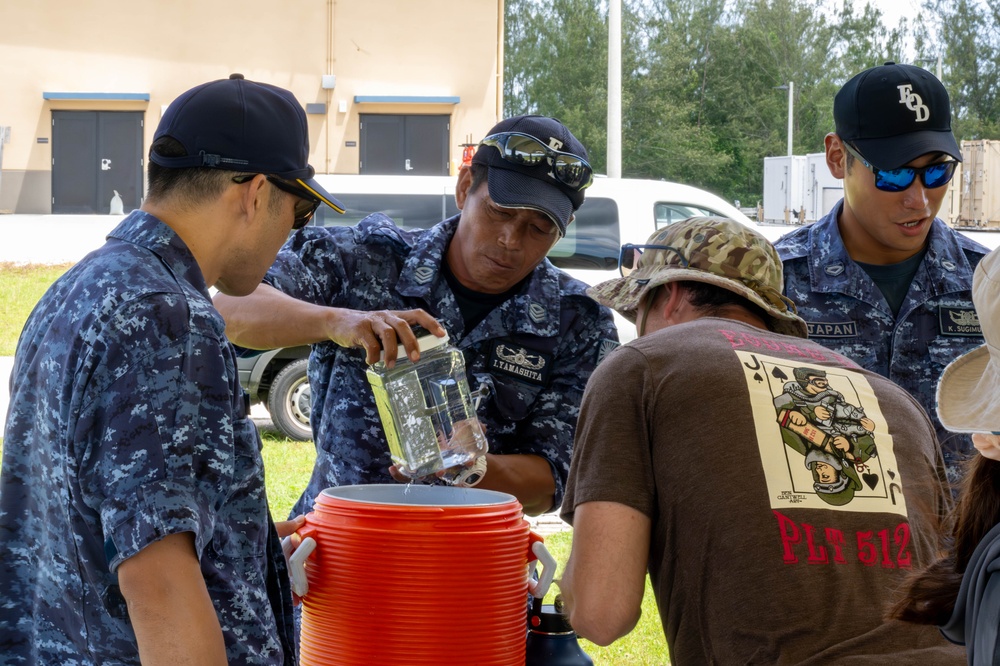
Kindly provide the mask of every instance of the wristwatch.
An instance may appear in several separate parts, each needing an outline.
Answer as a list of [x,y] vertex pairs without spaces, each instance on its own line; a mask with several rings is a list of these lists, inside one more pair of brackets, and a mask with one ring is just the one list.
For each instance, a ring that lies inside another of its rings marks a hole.
[[486,455],[482,455],[477,458],[472,465],[463,469],[455,478],[452,485],[463,487],[473,487],[477,485],[485,475],[487,467]]

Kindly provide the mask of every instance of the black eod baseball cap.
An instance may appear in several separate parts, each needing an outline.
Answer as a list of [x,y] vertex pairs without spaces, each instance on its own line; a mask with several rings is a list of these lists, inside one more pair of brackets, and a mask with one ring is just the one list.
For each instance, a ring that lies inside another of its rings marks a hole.
[[307,119],[304,110],[291,92],[273,85],[246,80],[242,74],[232,74],[229,78],[202,84],[183,93],[173,100],[163,115],[154,136],[154,141],[167,135],[182,144],[186,151],[186,156],[170,157],[151,151],[150,159],[158,165],[168,168],[189,168],[202,167],[274,176],[295,186],[301,197],[324,203],[342,214],[345,207],[314,179],[315,169],[308,164],[309,150]]
[[917,66],[888,62],[883,65],[863,71],[848,81],[837,94],[834,101],[835,132],[876,167],[883,170],[897,169],[924,154],[942,152],[961,162],[961,151],[952,132],[949,96],[943,85],[933,74]]

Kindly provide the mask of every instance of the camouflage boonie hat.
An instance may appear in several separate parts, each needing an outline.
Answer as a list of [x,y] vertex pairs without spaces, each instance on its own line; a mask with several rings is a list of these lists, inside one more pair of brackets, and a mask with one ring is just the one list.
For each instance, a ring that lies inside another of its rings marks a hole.
[[656,231],[647,241],[647,245],[668,246],[673,249],[647,249],[640,255],[636,269],[627,276],[603,282],[588,289],[587,293],[598,302],[617,311],[634,324],[638,306],[642,298],[649,290],[671,282],[694,281],[713,284],[738,294],[762,308],[769,317],[769,327],[776,332],[807,338],[807,324],[797,315],[794,303],[783,295],[783,270],[779,256],[769,241],[752,229],[735,221],[719,217],[692,217]]

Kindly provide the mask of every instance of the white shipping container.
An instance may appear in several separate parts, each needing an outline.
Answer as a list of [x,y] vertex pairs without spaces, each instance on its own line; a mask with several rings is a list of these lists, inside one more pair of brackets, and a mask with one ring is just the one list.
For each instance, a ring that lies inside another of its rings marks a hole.
[[765,224],[800,224],[805,218],[806,156],[778,156],[764,158],[764,179],[763,218],[761,222]]
[[961,190],[960,196],[959,217],[955,225],[964,228],[1000,228],[1000,141],[994,140],[961,141],[963,161],[960,184]]
[[826,162],[826,156],[825,152],[806,154],[806,206],[805,223],[814,222],[828,213],[843,196],[843,179],[836,178],[831,174]]
[[956,167],[956,171],[944,197],[940,208],[937,217],[945,221],[949,226],[956,227],[960,218],[961,196],[961,189],[963,166],[960,162]]

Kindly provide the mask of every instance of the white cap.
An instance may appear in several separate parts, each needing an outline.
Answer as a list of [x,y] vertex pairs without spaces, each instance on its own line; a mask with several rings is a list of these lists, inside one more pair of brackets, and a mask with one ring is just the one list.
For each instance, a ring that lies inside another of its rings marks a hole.
[[[438,337],[432,334],[427,334],[417,337],[418,351],[422,354],[427,351],[449,343],[449,336],[446,331],[444,337]],[[408,361],[408,356],[405,348],[402,344],[398,344],[396,361],[407,359]],[[380,355],[380,361],[384,361],[384,349]]]

